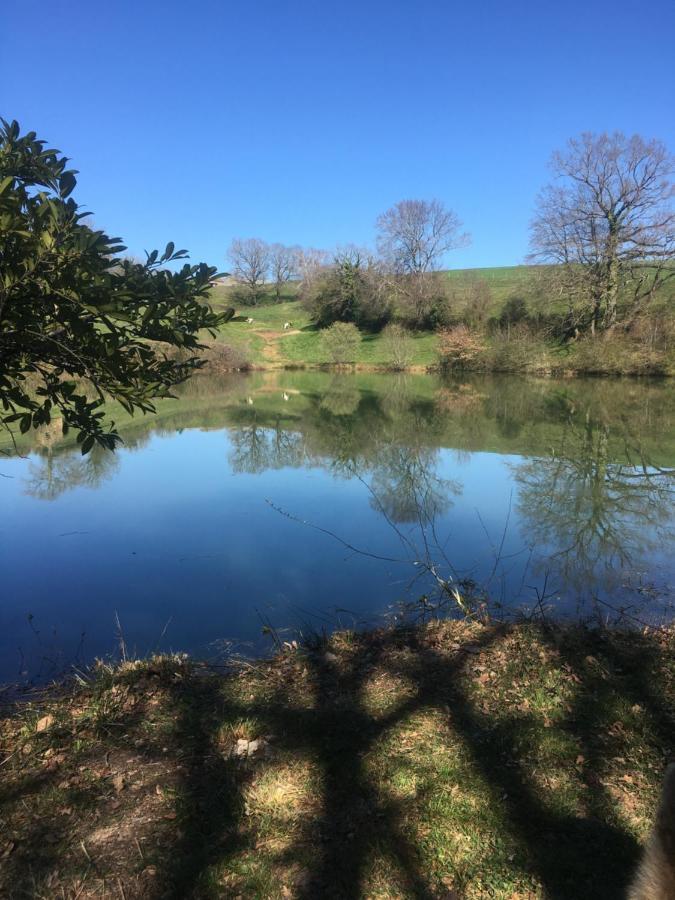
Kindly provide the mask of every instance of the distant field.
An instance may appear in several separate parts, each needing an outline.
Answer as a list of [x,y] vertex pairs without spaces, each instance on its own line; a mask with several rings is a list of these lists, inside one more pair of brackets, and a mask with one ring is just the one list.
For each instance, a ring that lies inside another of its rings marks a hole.
[[449,270],[444,274],[451,283],[460,283],[472,278],[480,279],[487,282],[492,293],[494,301],[501,302],[519,293],[532,291],[534,279],[541,273],[543,267],[522,265],[518,266]]

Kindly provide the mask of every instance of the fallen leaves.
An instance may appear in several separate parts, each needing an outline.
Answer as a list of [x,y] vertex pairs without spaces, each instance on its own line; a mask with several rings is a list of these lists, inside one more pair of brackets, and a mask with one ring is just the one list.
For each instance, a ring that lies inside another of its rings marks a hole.
[[121,792],[125,788],[126,782],[124,775],[119,773],[112,777],[112,784],[114,788],[117,793]]
[[49,714],[42,717],[37,721],[35,729],[37,733],[41,733],[46,731],[51,728],[55,721],[54,715]]

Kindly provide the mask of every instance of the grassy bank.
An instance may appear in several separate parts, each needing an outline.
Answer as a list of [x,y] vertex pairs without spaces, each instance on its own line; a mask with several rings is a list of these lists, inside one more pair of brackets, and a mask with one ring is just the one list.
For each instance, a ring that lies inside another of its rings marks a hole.
[[[549,338],[543,333],[521,327],[495,333],[483,328],[471,332],[482,348],[465,369],[476,372],[507,372],[543,375],[675,375],[675,349],[660,337],[656,346],[649,326],[627,335],[621,328],[596,339],[582,339],[566,343]],[[322,334],[298,300],[298,285],[285,285],[281,303],[275,303],[271,286],[258,306],[238,306],[236,317],[221,330],[217,340],[233,348],[237,359],[260,369],[291,367],[317,367],[330,365],[330,357],[322,341]],[[550,303],[542,297],[539,266],[510,267],[448,271],[444,273],[451,297],[450,310],[459,322],[467,315],[465,294],[477,281],[486,286],[490,302],[483,312],[485,320],[498,318],[508,300],[524,299],[533,315],[537,310],[564,314],[565,308],[559,297]],[[363,333],[354,361],[356,369],[384,370],[392,367],[391,352],[382,333]],[[439,334],[434,331],[411,331],[410,370],[423,371],[439,366]],[[231,287],[216,287],[212,294],[212,304],[218,309],[237,304]]]
[[1,725],[0,890],[1,896],[136,897],[619,897],[625,889],[649,826],[664,765],[675,745],[675,643],[674,634],[605,632],[524,625],[494,627],[444,621],[413,630],[338,634],[314,650],[289,647],[272,660],[217,669],[179,659],[161,659],[101,669],[85,684],[64,686],[5,709]]

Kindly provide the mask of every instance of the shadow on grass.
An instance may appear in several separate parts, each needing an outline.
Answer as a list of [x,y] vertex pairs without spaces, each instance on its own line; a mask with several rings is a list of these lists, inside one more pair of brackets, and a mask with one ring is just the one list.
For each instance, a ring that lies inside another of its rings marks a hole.
[[[102,881],[98,853],[86,845],[99,822],[101,803],[116,796],[112,784],[111,755],[129,751],[123,735],[138,728],[143,715],[136,706],[122,711],[121,707],[111,712],[85,738],[62,721],[57,721],[42,733],[28,734],[15,751],[26,763],[14,767],[19,777],[9,778],[9,769],[5,769],[0,784],[0,867],[0,896],[11,898],[65,896],[63,884],[75,885],[74,896],[82,895],[86,882]],[[158,749],[146,746],[134,751],[142,766],[152,766],[162,756]],[[22,722],[25,714],[21,703],[13,707],[15,717]],[[90,824],[74,841],[73,833],[82,821]],[[15,835],[3,848],[2,836]],[[100,734],[104,733],[105,753],[101,752]]]
[[[639,849],[635,840],[615,823],[608,820],[608,810],[599,778],[588,780],[588,809],[586,815],[576,816],[565,815],[552,803],[544,800],[525,764],[520,759],[523,735],[527,733],[528,721],[526,716],[514,712],[506,721],[491,721],[480,713],[456,677],[456,667],[440,656],[428,652],[411,668],[405,668],[402,673],[414,677],[428,702],[447,708],[452,727],[459,734],[485,784],[489,786],[494,804],[502,806],[510,836],[521,849],[520,864],[543,888],[546,897],[563,899],[579,897],[614,898],[621,896],[635,863]],[[601,715],[601,709],[594,705],[583,710],[571,710],[569,728],[581,731],[582,738],[596,727],[593,720]],[[588,686],[582,684],[579,693],[583,697]]]
[[[176,816],[157,851],[155,880],[137,882],[138,896],[183,898],[228,896],[360,898],[369,895],[368,878],[373,857],[384,861],[397,896],[424,898],[461,897],[466,884],[458,869],[449,894],[446,880],[430,868],[409,819],[412,801],[385,793],[373,782],[365,760],[414,716],[432,712],[447,723],[498,815],[502,836],[517,849],[512,869],[555,900],[580,897],[613,898],[623,895],[640,851],[607,785],[610,758],[622,758],[628,751],[627,730],[636,727],[659,754],[673,752],[673,713],[659,688],[660,658],[652,640],[636,634],[624,641],[593,634],[532,629],[534,654],[547,651],[575,686],[555,730],[576,749],[577,764],[564,762],[580,786],[583,805],[573,811],[539,780],[545,757],[535,774],[532,758],[538,747],[529,710],[507,705],[494,714],[479,703],[471,688],[476,661],[499,649],[509,630],[489,627],[473,633],[448,650],[419,639],[419,632],[394,631],[354,637],[350,651],[336,655],[322,650],[295,655],[306,676],[302,686],[280,672],[263,693],[227,691],[227,677],[194,674],[171,681],[168,691],[171,731],[169,756],[176,769]],[[247,791],[266,766],[273,767],[276,756],[314,760],[321,778],[313,814],[271,857],[280,873],[276,881],[274,867],[254,880],[258,837],[247,803]],[[36,819],[23,841],[42,848],[36,856],[19,852],[0,862],[6,869],[0,884],[13,884],[17,896],[31,896],[57,867],[68,828],[56,814]],[[241,761],[223,743],[223,727],[253,719],[259,734],[274,735],[270,757]],[[375,669],[394,683],[405,681],[410,690],[381,713],[374,713],[367,703],[368,682]],[[49,788],[50,773],[19,779],[13,787],[0,792],[0,814],[19,797],[29,800]],[[60,804],[72,804],[84,817],[97,803],[97,786],[66,785]],[[142,750],[148,763],[162,757],[161,740]],[[72,870],[84,877],[90,863],[84,853]],[[122,731],[130,733],[138,723],[132,716],[121,720]],[[112,752],[125,743],[113,732],[108,743]],[[302,877],[288,881],[288,869],[301,865]],[[630,716],[644,716],[644,723],[631,725]],[[477,823],[476,838],[487,839]]]

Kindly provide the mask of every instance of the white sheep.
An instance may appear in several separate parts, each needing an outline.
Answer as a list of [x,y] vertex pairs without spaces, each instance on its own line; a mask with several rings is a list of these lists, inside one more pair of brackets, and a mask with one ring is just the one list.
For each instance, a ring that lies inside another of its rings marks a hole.
[[288,401],[290,396],[287,392],[283,391],[282,396],[284,401]]
[[289,321],[288,321],[284,323],[283,328],[285,330],[287,330],[291,328],[293,323]]
[[246,322],[248,324],[252,324],[254,321],[252,317],[247,317]]
[[246,399],[246,403],[249,405],[253,405],[254,402],[252,397],[250,396],[249,395]]

